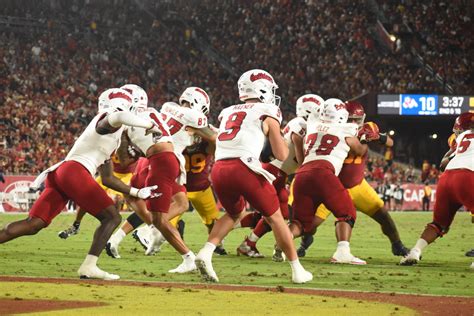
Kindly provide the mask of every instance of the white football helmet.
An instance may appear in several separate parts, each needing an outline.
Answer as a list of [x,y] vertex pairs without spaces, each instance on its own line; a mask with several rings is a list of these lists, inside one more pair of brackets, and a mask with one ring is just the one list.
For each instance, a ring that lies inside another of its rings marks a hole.
[[99,112],[111,109],[111,110],[130,111],[133,109],[132,99],[132,95],[127,91],[120,88],[112,88],[104,91],[99,97],[98,104],[98,108]]
[[126,90],[132,95],[133,99],[132,100],[133,106],[137,109],[146,109],[148,105],[148,98],[147,94],[145,90],[139,86],[134,84],[126,84],[119,88]]
[[239,99],[243,101],[250,99],[259,99],[261,102],[266,103],[274,104],[279,106],[281,98],[275,94],[278,87],[273,78],[269,73],[263,70],[257,69],[253,69],[242,74],[238,81]]
[[202,89],[198,87],[188,87],[182,94],[179,99],[179,104],[182,105],[186,101],[190,103],[192,109],[198,110],[207,116],[210,110],[210,99],[207,93]]
[[305,94],[297,99],[296,106],[296,116],[306,118],[312,113],[317,117],[319,117],[324,101],[325,100],[318,95],[314,94]]
[[333,123],[338,124],[347,123],[348,118],[349,114],[343,101],[339,99],[334,98],[330,98],[325,101],[321,112],[320,119],[323,123]]

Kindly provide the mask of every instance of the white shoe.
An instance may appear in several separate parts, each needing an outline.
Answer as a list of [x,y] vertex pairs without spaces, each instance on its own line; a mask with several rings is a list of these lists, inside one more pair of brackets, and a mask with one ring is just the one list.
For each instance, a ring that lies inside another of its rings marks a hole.
[[107,243],[105,248],[107,255],[108,255],[113,258],[117,259],[121,258],[118,251],[118,246],[119,244],[115,242],[113,238],[111,238]]
[[472,269],[474,269],[474,263],[473,261],[470,267]]
[[354,256],[349,252],[344,253],[341,251],[336,251],[329,262],[333,263],[344,264],[361,265],[365,265],[368,263],[367,262],[361,259]]
[[150,235],[150,230],[147,226],[143,226],[141,227],[140,227],[133,232],[132,235],[135,240],[140,243],[140,245],[145,249],[143,250],[147,250],[150,243],[151,233]]
[[82,264],[78,271],[78,274],[81,279],[93,279],[112,280],[116,280],[121,279],[119,275],[112,274],[102,270],[96,266],[84,266]]
[[312,273],[303,269],[292,273],[292,282],[298,284],[300,284],[308,282],[312,280],[313,278],[313,277]]
[[192,260],[188,259],[184,259],[182,263],[176,268],[168,271],[170,273],[185,273],[192,272],[197,270],[197,267],[195,262],[195,258],[193,255]]
[[150,241],[148,247],[145,252],[145,255],[149,256],[157,253],[161,251],[161,246],[166,240],[163,236],[159,230],[155,229],[155,234],[151,233],[150,236]]
[[203,280],[209,282],[219,282],[219,280],[216,273],[213,268],[211,259],[206,259],[202,257],[199,252],[195,260],[195,263],[200,273]]
[[400,265],[405,265],[410,266],[416,264],[420,261],[421,252],[418,250],[414,248],[412,249],[411,249],[408,255],[404,257],[402,257],[400,261]]

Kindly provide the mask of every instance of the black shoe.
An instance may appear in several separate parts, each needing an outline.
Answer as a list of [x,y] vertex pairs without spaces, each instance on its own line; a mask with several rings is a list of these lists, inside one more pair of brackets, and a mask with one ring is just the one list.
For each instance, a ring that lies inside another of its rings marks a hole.
[[306,254],[306,250],[311,246],[314,241],[314,239],[313,235],[309,234],[302,236],[300,246],[297,251],[298,258],[299,257],[305,257]]
[[470,257],[474,257],[474,249],[470,249],[472,250],[466,252],[465,255],[465,256]]
[[406,248],[401,241],[397,241],[397,242],[392,243],[392,254],[395,256],[403,256],[403,257],[407,256],[410,251],[410,249]]
[[184,240],[184,236],[185,222],[183,220],[179,220],[177,224],[177,229],[182,239]]
[[63,238],[61,239],[66,239],[71,236],[74,235],[78,234],[80,228],[73,225],[67,229],[62,231],[58,233],[58,237]]
[[214,251],[215,254],[223,256],[226,255],[228,255],[227,251],[224,249],[222,245],[220,245],[216,247]]
[[304,247],[300,246],[297,250],[297,253],[298,257],[303,258],[301,257],[305,257],[306,253],[306,249]]

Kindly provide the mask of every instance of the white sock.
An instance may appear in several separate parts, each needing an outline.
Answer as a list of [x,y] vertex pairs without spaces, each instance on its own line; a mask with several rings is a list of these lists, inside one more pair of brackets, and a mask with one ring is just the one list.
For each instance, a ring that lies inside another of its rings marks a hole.
[[252,231],[250,235],[249,234],[248,240],[252,242],[256,242],[258,241],[260,237],[259,238],[256,234],[255,235]]
[[427,241],[421,238],[416,242],[416,243],[413,249],[415,249],[419,251],[421,253],[426,246],[428,245]]
[[85,259],[82,265],[87,266],[97,266],[98,256],[88,254]]
[[339,249],[350,248],[350,244],[349,241],[341,241],[337,243],[337,248]]
[[291,267],[292,271],[304,270],[304,269],[299,260],[300,259],[296,259],[292,261],[289,261],[289,263]]
[[202,249],[201,248],[200,253],[206,256],[207,257],[212,258],[212,255],[215,249],[216,249],[216,245],[213,244],[209,242],[206,242]]
[[114,240],[118,243],[120,243],[126,235],[126,234],[121,228],[119,229],[113,234],[112,238],[114,238]]
[[183,260],[186,261],[194,261],[195,256],[193,252],[192,251],[188,251],[186,254],[182,255]]

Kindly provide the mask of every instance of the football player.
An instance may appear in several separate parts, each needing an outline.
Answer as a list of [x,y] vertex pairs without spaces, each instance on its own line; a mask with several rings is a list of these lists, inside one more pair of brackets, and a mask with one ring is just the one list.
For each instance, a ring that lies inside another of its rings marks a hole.
[[[180,105],[170,102],[164,104],[161,111],[161,117],[169,124],[170,132],[170,137],[173,139],[176,155],[181,158],[180,163],[181,173],[185,167],[182,152],[184,147],[194,144],[195,140],[205,138],[209,143],[213,143],[212,137],[216,135],[207,126],[207,115],[209,111],[210,102],[207,94],[203,89],[196,87],[188,87],[179,98]],[[118,251],[118,246],[126,233],[138,227],[144,222],[150,224],[151,219],[146,207],[143,202],[136,199],[128,198],[130,204],[137,214],[132,218],[133,224],[127,231],[123,230],[118,230],[113,236],[107,245],[108,253],[115,258],[119,258]],[[184,185],[180,185],[174,184],[172,188],[172,202],[167,216],[169,220],[169,224],[178,230],[182,239],[184,231],[184,223],[180,218],[181,214],[185,212],[188,208],[189,204],[186,194],[186,189]],[[150,237],[146,226],[134,232],[133,236],[138,241],[146,248],[146,254],[150,255],[158,252],[162,243],[167,240],[160,232],[155,230],[155,237]],[[144,180],[148,173],[148,165],[141,163],[132,179],[133,185],[144,185]],[[179,273],[188,272],[185,264],[175,269],[169,271],[172,273],[177,272]]]
[[[25,235],[33,235],[49,225],[54,218],[59,214],[69,200],[73,201],[100,221],[100,225],[95,231],[92,244],[88,254],[77,272],[81,278],[95,278],[107,280],[117,280],[119,276],[101,270],[97,265],[98,258],[111,234],[120,222],[121,217],[112,200],[93,178],[98,167],[104,163],[119,146],[121,135],[125,125],[132,126],[144,133],[156,133],[160,131],[156,125],[131,113],[132,105],[132,97],[127,91],[120,89],[110,89],[101,94],[108,108],[95,116],[75,143],[64,160],[45,170],[33,183],[33,187],[38,187],[46,179],[46,187],[32,207],[27,219],[11,223],[0,231],[0,244]],[[131,187],[129,193],[144,198],[150,196],[152,190],[141,190]],[[140,191],[148,191],[147,194],[140,195]]]
[[[283,130],[284,137],[289,149],[289,156],[283,161],[274,159],[270,162],[265,162],[262,167],[272,174],[276,178],[273,182],[279,201],[282,214],[285,219],[289,219],[288,200],[288,192],[286,185],[289,176],[294,174],[296,170],[303,161],[303,141],[306,131],[306,121],[311,113],[318,115],[321,107],[324,101],[321,97],[315,94],[306,94],[297,99],[296,106],[296,117],[289,121]],[[260,218],[253,231],[241,244],[237,249],[237,253],[254,258],[258,258],[265,257],[257,250],[256,245],[257,241],[265,234],[271,230],[270,225],[262,218]],[[281,251],[277,246],[272,260],[279,261],[283,260]]]
[[[338,177],[343,185],[348,191],[351,198],[357,210],[369,216],[381,225],[382,231],[390,241],[393,255],[400,256],[404,256],[408,253],[408,249],[402,243],[396,226],[388,211],[384,207],[384,203],[374,190],[364,178],[364,171],[367,163],[368,155],[367,151],[363,156],[354,155],[351,151],[345,160],[340,173]],[[377,125],[371,121],[364,124],[365,114],[363,106],[359,102],[350,101],[346,103],[346,108],[349,114],[348,122],[358,124],[359,128],[359,137],[361,141],[367,143],[372,141],[376,141],[383,145],[393,147],[393,141],[389,136],[384,133],[380,133]],[[324,222],[331,213],[324,204],[318,207],[316,214],[316,228]],[[304,257],[306,252],[313,240],[311,236],[305,236],[302,240],[298,252],[299,257]]]
[[367,151],[367,145],[361,143],[357,137],[358,126],[354,123],[347,123],[349,114],[344,103],[338,99],[329,99],[324,102],[320,117],[316,118],[310,117],[307,124],[307,131],[304,144],[305,156],[303,164],[298,170],[295,177],[294,186],[293,216],[290,226],[294,238],[305,234],[314,234],[316,227],[316,220],[314,209],[323,203],[329,208],[336,218],[336,226],[337,248],[330,261],[334,263],[367,264],[366,262],[352,255],[349,243],[352,231],[356,218],[356,211],[349,194],[338,177],[349,151],[358,156],[363,156]]
[[[186,164],[187,178],[186,183],[187,197],[201,218],[202,222],[207,228],[209,234],[219,217],[219,212],[209,178],[215,150],[215,144],[204,140],[200,140],[194,145],[187,147],[183,153],[186,160]],[[219,255],[228,255],[222,244],[218,244],[214,252]]]
[[273,175],[262,168],[259,158],[266,137],[269,138],[274,158],[284,161],[288,155],[288,148],[283,138],[280,134],[281,112],[276,103],[280,100],[275,94],[277,86],[272,76],[266,71],[256,69],[245,72],[238,80],[239,99],[245,103],[224,108],[219,116],[220,124],[215,157],[216,161],[212,169],[211,176],[214,189],[226,212],[215,224],[210,234],[207,242],[196,257],[196,263],[204,280],[212,282],[218,282],[218,277],[212,266],[212,256],[215,248],[232,229],[239,220],[241,214],[245,207],[245,199],[264,216],[272,228],[277,242],[288,258],[292,269],[292,282],[297,283],[304,283],[312,280],[312,274],[304,269],[297,257],[290,232],[280,211],[278,199],[275,189],[271,184],[275,179]]
[[[412,265],[416,264],[420,261],[423,250],[430,244],[447,233],[458,209],[464,205],[467,210],[471,212],[471,219],[474,224],[474,113],[466,112],[456,118],[453,131],[456,135],[456,142],[457,146],[450,149],[443,158],[441,165],[445,170],[439,179],[436,192],[436,200],[433,215],[433,221],[428,224],[418,240],[407,256],[403,257],[400,262],[401,265]],[[470,267],[474,269],[474,262]]]

